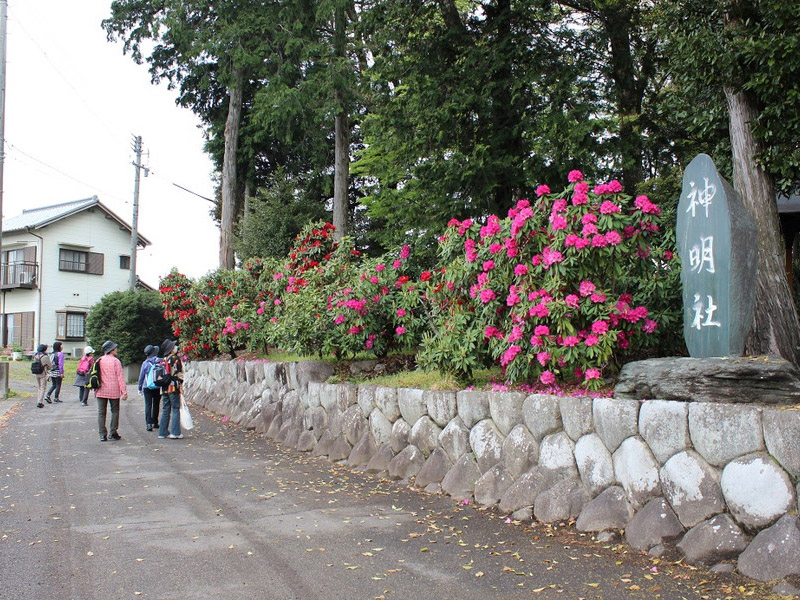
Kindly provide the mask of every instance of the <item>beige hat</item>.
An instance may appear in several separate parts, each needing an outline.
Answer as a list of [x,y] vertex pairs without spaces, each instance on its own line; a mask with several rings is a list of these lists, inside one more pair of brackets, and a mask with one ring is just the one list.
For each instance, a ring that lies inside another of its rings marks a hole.
[[83,352],[84,355],[91,354],[92,354],[95,352],[93,348],[90,346],[88,345],[84,347]]

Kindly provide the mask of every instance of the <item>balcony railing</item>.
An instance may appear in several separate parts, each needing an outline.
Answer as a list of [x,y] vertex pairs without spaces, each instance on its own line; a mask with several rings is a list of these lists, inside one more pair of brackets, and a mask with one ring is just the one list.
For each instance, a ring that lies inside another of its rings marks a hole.
[[9,290],[18,288],[27,289],[33,289],[37,287],[38,275],[38,266],[36,262],[18,261],[20,262],[2,263],[2,276],[0,280],[0,287],[4,290]]

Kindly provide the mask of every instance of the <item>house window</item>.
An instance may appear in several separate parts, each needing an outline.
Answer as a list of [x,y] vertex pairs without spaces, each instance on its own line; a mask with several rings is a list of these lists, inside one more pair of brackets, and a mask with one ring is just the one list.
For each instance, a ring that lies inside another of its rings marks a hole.
[[126,270],[130,270],[131,266],[131,257],[126,255],[120,255],[120,269]]
[[57,314],[57,339],[62,340],[81,340],[85,338],[85,329],[86,313],[59,311]]
[[104,255],[100,253],[91,252],[61,248],[59,256],[59,270],[66,271],[102,275],[104,271]]
[[26,350],[31,350],[34,346],[34,330],[35,312],[24,312],[22,313],[9,313],[5,314],[3,319],[5,324],[4,335],[2,342],[2,346],[18,346]]
[[88,252],[64,249],[60,249],[59,269],[65,271],[86,272],[87,270],[88,258]]

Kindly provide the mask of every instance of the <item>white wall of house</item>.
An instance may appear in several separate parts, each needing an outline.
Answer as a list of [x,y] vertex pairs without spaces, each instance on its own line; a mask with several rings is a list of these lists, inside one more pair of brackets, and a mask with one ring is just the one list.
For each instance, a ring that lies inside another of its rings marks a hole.
[[[37,314],[35,333],[37,343],[46,343],[51,348],[57,337],[57,312],[62,311],[85,313],[105,295],[111,292],[128,289],[130,271],[120,267],[120,257],[130,255],[130,233],[99,209],[91,208],[56,222],[36,231],[42,238],[43,243],[29,233],[10,234],[2,240],[6,249],[15,241],[38,242],[37,259],[39,265],[38,290],[15,289],[5,293],[5,313],[20,312],[35,310]],[[103,275],[61,270],[59,266],[62,249],[103,254]],[[64,352],[71,355],[79,355],[87,340],[62,340]]]

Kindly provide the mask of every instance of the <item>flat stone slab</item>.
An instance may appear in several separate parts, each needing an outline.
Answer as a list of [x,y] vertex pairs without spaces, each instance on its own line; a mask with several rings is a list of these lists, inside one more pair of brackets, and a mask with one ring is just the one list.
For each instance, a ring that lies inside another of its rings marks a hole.
[[696,358],[670,357],[631,362],[621,369],[614,397],[623,398],[677,400],[692,402],[754,403],[769,404],[791,404],[800,402],[800,371],[786,360],[776,357]]

